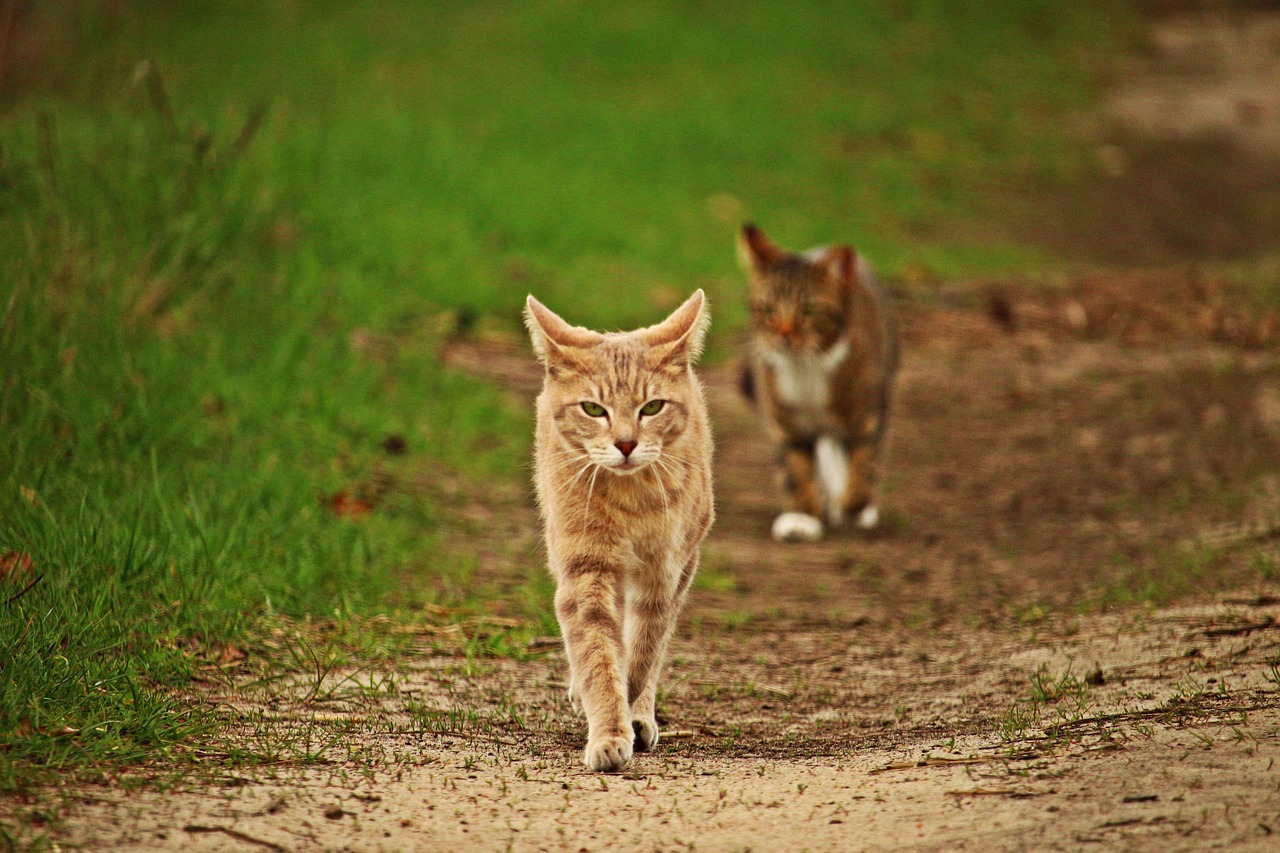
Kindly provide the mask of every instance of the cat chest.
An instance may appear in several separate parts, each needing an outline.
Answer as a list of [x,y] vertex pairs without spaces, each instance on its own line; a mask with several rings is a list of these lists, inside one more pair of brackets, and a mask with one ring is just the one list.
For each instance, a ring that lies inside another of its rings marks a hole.
[[848,340],[842,340],[825,353],[807,354],[778,351],[766,352],[764,360],[772,376],[773,391],[778,402],[796,409],[817,411],[826,409],[830,401],[832,376],[848,356]]

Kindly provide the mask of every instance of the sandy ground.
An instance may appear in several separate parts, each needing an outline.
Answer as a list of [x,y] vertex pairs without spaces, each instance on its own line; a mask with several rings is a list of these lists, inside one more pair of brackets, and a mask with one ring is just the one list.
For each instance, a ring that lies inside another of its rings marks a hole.
[[1122,70],[1123,84],[1114,88],[1107,101],[1108,111],[1147,136],[1185,139],[1204,134],[1228,136],[1254,152],[1280,153],[1280,10],[1261,4],[1236,3],[1234,12],[1229,4],[1202,4],[1200,11],[1174,15],[1153,21],[1146,53],[1134,57]]
[[[1273,663],[1280,651],[1280,603],[1246,603],[1143,610],[1005,630],[868,631],[821,628],[683,638],[669,676],[667,740],[618,775],[598,776],[576,766],[581,734],[562,698],[560,652],[529,663],[497,659],[462,677],[458,658],[424,655],[393,696],[375,704],[402,734],[359,735],[331,753],[357,748],[383,768],[366,776],[352,760],[318,768],[221,775],[168,792],[78,791],[70,823],[58,834],[87,849],[180,850],[651,850],[1074,849],[1096,844],[1119,849],[1273,849],[1280,824],[1280,686]],[[415,698],[438,709],[477,708],[479,719],[442,734],[424,733],[405,712]],[[370,716],[376,708],[367,700],[294,709],[324,727],[343,717]],[[1045,673],[1044,701],[1034,703],[1028,674]]]
[[[1259,251],[1280,232],[1280,205],[1265,216],[1248,190],[1271,173],[1277,86],[1256,81],[1280,68],[1273,13],[1243,18],[1163,18],[1113,94],[1099,150],[1111,173],[1094,204],[1115,204],[1121,227],[1093,226],[1095,256],[1142,264],[1141,271],[1081,274],[1052,289],[1014,281],[962,283],[898,293],[907,343],[880,531],[870,537],[841,534],[812,546],[779,546],[766,536],[778,499],[765,463],[773,454],[736,390],[736,366],[724,362],[705,371],[717,432],[718,521],[659,696],[663,741],[619,775],[590,775],[577,764],[585,733],[564,699],[564,659],[553,641],[534,643],[526,660],[467,657],[449,631],[425,630],[397,672],[339,672],[304,699],[210,688],[203,698],[229,703],[226,743],[265,752],[307,731],[320,761],[223,770],[218,749],[202,752],[206,772],[169,783],[161,765],[99,787],[49,791],[55,847],[100,850],[533,850],[1264,849],[1280,848],[1280,319],[1193,259]],[[459,510],[490,530],[476,582],[517,582],[537,549],[537,520],[526,490],[458,496]],[[509,334],[454,340],[444,352],[449,363],[500,382],[526,405],[540,380],[522,340]],[[1229,182],[1216,209],[1187,186]],[[1214,171],[1222,145],[1234,146],[1230,175]],[[3,803],[0,815],[10,819],[33,804]],[[1215,223],[1240,221],[1245,225],[1221,237]],[[1194,121],[1217,134],[1207,149]]]

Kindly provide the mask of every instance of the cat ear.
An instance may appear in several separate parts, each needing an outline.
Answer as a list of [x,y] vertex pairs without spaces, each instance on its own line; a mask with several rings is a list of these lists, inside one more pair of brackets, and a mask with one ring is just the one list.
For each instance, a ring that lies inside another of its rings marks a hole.
[[711,322],[704,291],[699,289],[664,321],[641,331],[640,335],[645,344],[653,348],[666,348],[661,357],[664,362],[678,361],[687,364],[693,363],[701,354],[707,329]]
[[526,298],[525,323],[530,335],[535,353],[544,364],[550,365],[552,361],[565,360],[563,350],[567,348],[583,348],[592,346],[603,339],[600,334],[581,327],[572,326],[530,295]]
[[852,288],[856,282],[856,252],[849,246],[836,246],[828,249],[816,260],[814,265],[823,271],[829,279],[844,289]]
[[775,263],[785,252],[777,246],[759,229],[754,224],[748,223],[743,225],[738,237],[737,245],[739,262],[745,272],[750,273],[763,272]]

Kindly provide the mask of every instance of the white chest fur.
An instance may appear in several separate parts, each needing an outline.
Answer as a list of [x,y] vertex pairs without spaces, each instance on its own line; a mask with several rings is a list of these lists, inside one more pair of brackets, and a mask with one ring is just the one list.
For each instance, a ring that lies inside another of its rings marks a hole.
[[803,408],[825,407],[829,399],[829,378],[849,353],[849,340],[843,337],[826,352],[815,354],[806,354],[774,350],[766,352],[765,361],[772,370],[776,384],[776,391],[782,403]]

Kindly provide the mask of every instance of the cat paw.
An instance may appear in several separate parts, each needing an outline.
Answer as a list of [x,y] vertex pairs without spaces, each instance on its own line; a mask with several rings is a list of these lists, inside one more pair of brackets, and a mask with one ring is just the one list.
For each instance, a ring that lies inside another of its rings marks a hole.
[[800,512],[791,511],[783,513],[776,518],[772,528],[772,535],[775,540],[786,542],[813,542],[821,539],[823,532],[822,522],[816,517]]
[[878,509],[875,505],[867,505],[860,513],[857,519],[857,526],[863,530],[873,530],[878,526],[880,519],[880,515]]
[[599,737],[588,741],[583,760],[586,767],[595,772],[616,772],[622,770],[633,755],[633,739],[626,735]]
[[634,752],[645,752],[651,750],[659,741],[659,732],[656,719],[650,718],[648,719],[635,719],[632,723],[634,734]]

